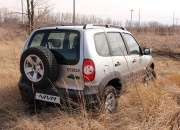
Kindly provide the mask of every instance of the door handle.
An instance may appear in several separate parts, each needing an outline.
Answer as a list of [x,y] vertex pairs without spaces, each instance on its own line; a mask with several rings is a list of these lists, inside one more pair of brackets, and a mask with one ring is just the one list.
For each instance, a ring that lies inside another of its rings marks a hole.
[[132,62],[134,63],[138,61],[136,60],[135,58]]
[[115,65],[116,66],[120,66],[121,65],[118,61]]

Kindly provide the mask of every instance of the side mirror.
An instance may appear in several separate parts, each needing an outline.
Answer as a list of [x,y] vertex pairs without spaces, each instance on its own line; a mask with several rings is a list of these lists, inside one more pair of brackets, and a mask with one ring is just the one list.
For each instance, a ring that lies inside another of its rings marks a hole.
[[151,50],[150,48],[145,48],[144,51],[144,55],[150,55],[152,51]]

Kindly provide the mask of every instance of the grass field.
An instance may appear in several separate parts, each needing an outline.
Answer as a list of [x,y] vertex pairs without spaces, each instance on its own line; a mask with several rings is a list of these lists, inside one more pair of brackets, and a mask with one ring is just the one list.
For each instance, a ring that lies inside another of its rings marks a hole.
[[143,46],[148,46],[155,51],[153,54],[155,61],[155,68],[158,77],[156,82],[150,82],[146,87],[142,84],[133,84],[124,89],[119,100],[119,105],[117,110],[113,115],[108,115],[101,113],[93,113],[84,111],[84,109],[77,111],[69,110],[63,110],[58,107],[49,107],[45,109],[39,114],[32,116],[29,115],[28,109],[28,105],[23,103],[20,96],[17,84],[20,75],[19,66],[19,59],[26,36],[22,36],[23,33],[15,30],[10,35],[10,30],[0,28],[1,33],[0,36],[0,129],[23,129],[28,130],[35,129],[51,129],[74,130],[85,130],[98,129],[103,130],[107,129],[114,130],[154,130],[158,129],[163,130],[176,130],[180,129],[180,58],[178,58],[180,53],[180,36],[176,35],[172,36],[141,35],[134,34]]

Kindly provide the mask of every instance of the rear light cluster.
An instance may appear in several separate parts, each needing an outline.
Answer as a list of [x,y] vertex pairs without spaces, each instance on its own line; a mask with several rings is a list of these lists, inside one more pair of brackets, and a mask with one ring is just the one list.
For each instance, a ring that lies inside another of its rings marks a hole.
[[93,81],[95,77],[95,66],[93,61],[89,59],[85,59],[83,63],[83,71],[84,81],[87,82]]

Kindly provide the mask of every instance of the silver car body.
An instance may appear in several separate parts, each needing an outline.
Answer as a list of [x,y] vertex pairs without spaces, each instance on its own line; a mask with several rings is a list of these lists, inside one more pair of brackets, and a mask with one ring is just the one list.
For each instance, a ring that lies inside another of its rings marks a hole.
[[[54,87],[63,88],[77,90],[84,90],[86,86],[87,87],[89,88],[87,93],[91,94],[99,92],[99,88],[94,88],[102,84],[105,86],[112,80],[115,79],[119,79],[119,80],[122,84],[123,85],[127,83],[129,82],[127,81],[132,81],[133,77],[136,77],[136,74],[140,72],[144,72],[149,65],[153,64],[153,60],[151,56],[149,55],[133,54],[133,55],[129,53],[128,45],[126,43],[124,39],[123,39],[127,48],[128,51],[126,55],[120,56],[112,56],[114,55],[103,57],[105,56],[100,56],[97,52],[94,37],[95,34],[100,33],[116,32],[121,34],[122,35],[124,33],[132,35],[131,33],[125,30],[121,29],[113,28],[99,27],[95,27],[84,29],[83,30],[83,26],[56,26],[58,27],[53,27],[41,28],[32,32],[32,33],[27,40],[24,46],[23,51],[24,52],[28,47],[31,38],[36,31],[41,30],[50,30],[54,29],[63,30],[75,30],[80,32],[80,45],[79,60],[77,64],[73,65],[65,65],[59,64],[59,70],[60,68],[58,80],[54,83]],[[95,66],[95,76],[94,80],[90,82],[86,82],[84,81],[83,72],[83,63],[84,59],[89,59],[93,61]],[[91,92],[91,87],[96,89],[94,89],[93,88]],[[72,78],[67,78],[70,76]],[[74,76],[75,78],[72,77]]]

